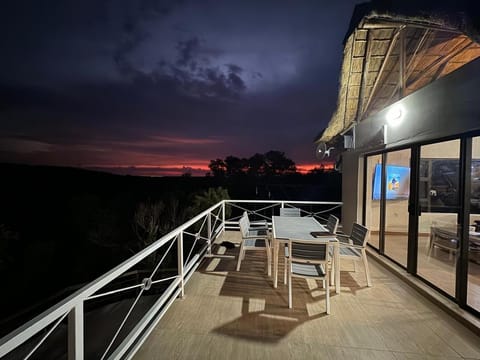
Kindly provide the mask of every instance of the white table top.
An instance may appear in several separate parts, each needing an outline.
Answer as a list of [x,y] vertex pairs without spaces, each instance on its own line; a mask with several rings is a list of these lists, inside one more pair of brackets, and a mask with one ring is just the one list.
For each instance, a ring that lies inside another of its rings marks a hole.
[[[273,233],[273,237],[277,239],[286,239],[284,240],[293,239],[319,239],[312,236],[309,232],[316,231],[328,231],[325,227],[318,222],[314,217],[300,217],[278,216],[273,216],[272,221]],[[336,240],[335,234],[330,237],[321,237],[327,240]]]

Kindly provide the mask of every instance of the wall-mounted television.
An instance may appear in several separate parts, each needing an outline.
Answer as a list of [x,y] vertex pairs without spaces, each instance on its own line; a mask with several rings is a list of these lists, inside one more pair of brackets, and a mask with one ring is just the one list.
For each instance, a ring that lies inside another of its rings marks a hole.
[[[386,200],[409,199],[410,177],[410,168],[405,166],[391,165],[386,165],[386,172],[387,183],[386,190]],[[380,200],[381,196],[382,170],[382,164],[376,164],[374,173],[373,184],[373,189],[372,196],[373,200]]]

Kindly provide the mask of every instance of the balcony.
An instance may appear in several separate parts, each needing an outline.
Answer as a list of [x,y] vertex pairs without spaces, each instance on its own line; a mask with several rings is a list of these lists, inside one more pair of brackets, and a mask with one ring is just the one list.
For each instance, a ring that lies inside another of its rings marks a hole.
[[[221,257],[206,259],[192,277],[186,286],[184,298],[175,302],[155,328],[133,359],[153,359],[157,358],[180,359],[349,359],[394,359],[457,358],[480,358],[480,344],[479,337],[461,325],[375,261],[370,261],[373,287],[367,288],[361,265],[356,273],[351,263],[342,264],[341,280],[342,290],[340,294],[331,291],[331,315],[325,315],[324,291],[320,289],[316,293],[317,283],[294,278],[294,309],[288,309],[288,288],[280,282],[277,290],[272,287],[272,281],[264,272],[265,257],[263,253],[251,252],[247,253],[240,272],[235,271],[235,260],[223,256],[235,256],[239,250],[217,247]],[[240,238],[238,232],[227,232],[223,237],[229,241],[238,242]]]
[[[133,257],[4,338],[0,340],[0,358],[43,358],[96,359],[164,359],[212,359],[261,358],[265,359],[352,358],[369,359],[480,358],[480,337],[424,297],[378,262],[370,261],[373,287],[368,288],[361,267],[355,272],[352,263],[341,263],[341,294],[331,293],[331,315],[325,315],[324,293],[316,282],[294,279],[294,309],[288,309],[287,287],[280,283],[277,289],[272,288],[272,279],[265,274],[265,253],[248,251],[240,272],[235,271],[238,247],[228,248],[222,245],[223,241],[238,243],[241,237],[237,229],[238,218],[245,209],[253,219],[268,219],[282,207],[295,206],[301,208],[305,215],[315,216],[322,222],[330,212],[339,214],[341,203],[261,201],[228,201],[218,203],[157,241]],[[138,274],[133,280],[126,277],[128,273]]]

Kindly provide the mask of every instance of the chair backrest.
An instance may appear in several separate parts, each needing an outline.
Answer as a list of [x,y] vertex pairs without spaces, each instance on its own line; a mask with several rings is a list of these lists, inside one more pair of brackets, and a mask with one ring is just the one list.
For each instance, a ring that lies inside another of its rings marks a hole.
[[295,239],[291,239],[289,242],[291,257],[292,261],[308,262],[315,263],[322,263],[328,260],[328,253],[329,240],[311,240]]
[[300,209],[298,208],[280,208],[280,216],[286,216],[299,217],[301,216]]
[[333,215],[329,215],[329,217],[327,221],[326,227],[330,234],[336,234],[337,228],[339,223],[339,219],[335,216]]
[[350,237],[354,245],[359,246],[365,247],[367,238],[368,230],[367,228],[357,223],[353,223],[352,231]]
[[244,211],[242,217],[245,217],[247,220],[247,227],[250,228],[250,220],[248,214],[248,212],[246,211]]
[[249,223],[248,216],[243,215],[240,220],[239,223],[240,229],[242,236],[242,237],[246,237],[248,234],[249,227]]

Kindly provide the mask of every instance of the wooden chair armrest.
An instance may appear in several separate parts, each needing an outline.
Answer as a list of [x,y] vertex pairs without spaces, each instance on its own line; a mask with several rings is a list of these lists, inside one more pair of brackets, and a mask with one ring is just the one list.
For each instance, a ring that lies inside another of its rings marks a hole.
[[336,236],[340,243],[349,244],[350,244],[349,239],[349,235],[343,234],[338,234],[337,232]]

